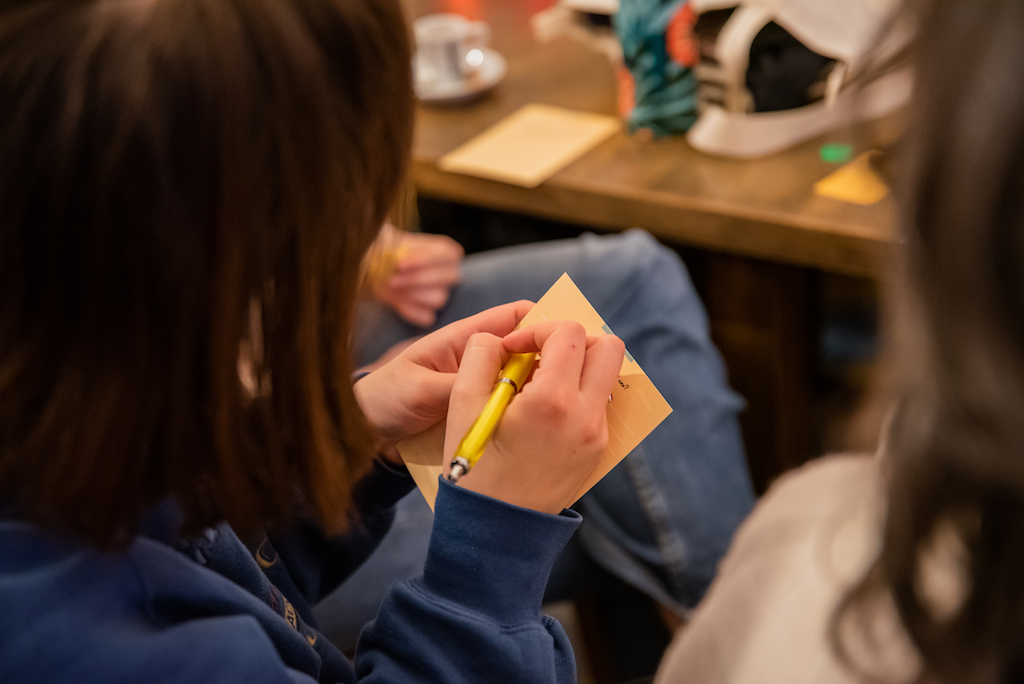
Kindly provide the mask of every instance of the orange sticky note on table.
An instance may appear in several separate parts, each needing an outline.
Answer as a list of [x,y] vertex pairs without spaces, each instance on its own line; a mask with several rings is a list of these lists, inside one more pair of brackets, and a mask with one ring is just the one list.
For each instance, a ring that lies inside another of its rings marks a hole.
[[617,117],[592,113],[574,111],[548,105],[528,104],[441,158],[437,164],[441,170],[477,176],[525,187],[536,187],[573,161],[621,129],[622,123]]
[[865,206],[873,205],[885,197],[890,190],[871,165],[871,158],[878,152],[865,152],[850,162],[816,183],[813,188],[817,195]]
[[[610,471],[673,411],[646,374],[627,350],[612,397],[606,410],[609,429],[609,444],[584,482],[563,506],[569,507]],[[574,320],[583,325],[588,335],[611,334],[611,330],[568,275],[564,273],[519,324],[521,328],[548,320]],[[438,489],[438,477],[442,474],[445,433],[444,421],[423,432],[398,444],[398,450],[421,492],[433,510]]]

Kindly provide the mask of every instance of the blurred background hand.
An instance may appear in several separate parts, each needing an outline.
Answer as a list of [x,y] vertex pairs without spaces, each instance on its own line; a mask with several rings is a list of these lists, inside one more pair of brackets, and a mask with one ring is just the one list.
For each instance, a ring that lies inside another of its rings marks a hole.
[[461,281],[460,267],[465,252],[460,244],[448,236],[423,233],[405,232],[387,223],[382,230],[377,245],[371,252],[371,258],[379,263],[370,267],[368,282],[374,298],[393,309],[403,320],[420,327],[428,327],[436,321],[437,313],[449,300],[451,289]]

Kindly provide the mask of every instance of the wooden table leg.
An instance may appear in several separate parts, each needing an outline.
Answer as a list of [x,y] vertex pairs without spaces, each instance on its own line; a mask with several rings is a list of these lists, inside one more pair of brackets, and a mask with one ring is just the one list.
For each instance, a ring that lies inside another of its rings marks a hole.
[[814,339],[816,308],[815,287],[818,273],[809,269],[708,252],[703,267],[703,293],[711,324],[712,337],[722,353],[729,371],[731,385],[749,402],[741,421],[751,474],[757,491],[762,493],[775,477],[817,455],[818,436],[812,416],[816,354]]

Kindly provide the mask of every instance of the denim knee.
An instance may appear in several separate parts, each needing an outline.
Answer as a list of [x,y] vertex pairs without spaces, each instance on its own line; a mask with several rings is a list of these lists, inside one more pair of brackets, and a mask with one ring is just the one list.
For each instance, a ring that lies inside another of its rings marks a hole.
[[597,238],[602,249],[611,257],[620,262],[628,264],[629,274],[638,277],[665,268],[685,268],[676,253],[661,243],[647,231],[641,228],[633,228],[616,235]]
[[685,264],[676,252],[663,244],[645,230],[638,228],[633,228],[621,234],[621,242],[617,247],[618,258],[629,261],[633,277],[639,279],[645,279],[652,283],[676,287],[682,287],[688,292],[692,291],[693,287]]
[[709,333],[706,312],[696,292],[685,264],[675,251],[664,245],[643,229],[635,228],[617,235],[600,238],[592,236],[600,259],[605,263],[615,265],[606,276],[614,280],[616,292],[609,294],[602,312],[609,324],[617,334],[628,333],[625,329],[621,331],[615,324],[627,321],[630,328],[636,323],[644,322],[646,328],[668,326],[688,340],[702,340],[708,344]]

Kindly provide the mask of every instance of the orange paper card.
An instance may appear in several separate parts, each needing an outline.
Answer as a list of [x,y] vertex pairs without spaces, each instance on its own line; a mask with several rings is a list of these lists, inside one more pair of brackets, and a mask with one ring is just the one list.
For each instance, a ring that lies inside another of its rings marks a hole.
[[[658,390],[627,350],[620,372],[618,385],[614,388],[607,410],[609,430],[609,443],[597,464],[581,486],[564,506],[569,507],[612,469],[673,411]],[[521,321],[520,326],[527,326],[547,320],[575,320],[583,325],[588,335],[611,334],[611,330],[567,274],[563,275]],[[424,432],[400,443],[397,448],[421,492],[432,508],[438,491],[438,477],[442,474],[445,431],[444,421]]]
[[838,169],[814,185],[814,190],[817,195],[869,207],[878,202],[888,194],[889,188],[871,166],[871,157],[877,152],[865,152],[847,164]]
[[440,159],[437,166],[442,170],[487,178],[525,187],[536,187],[573,161],[621,129],[621,121],[613,116],[573,111],[541,104],[528,104]]

